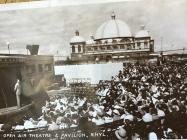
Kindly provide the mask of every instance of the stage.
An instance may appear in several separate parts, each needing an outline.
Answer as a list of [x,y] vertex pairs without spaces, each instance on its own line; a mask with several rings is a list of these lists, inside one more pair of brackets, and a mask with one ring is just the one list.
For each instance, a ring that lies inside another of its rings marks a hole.
[[17,116],[17,115],[26,113],[28,111],[33,107],[34,103],[35,102],[33,102],[29,104],[21,107],[19,108],[16,106],[4,108],[0,109],[0,118],[8,118],[6,119],[2,119],[5,121],[13,117],[13,116]]

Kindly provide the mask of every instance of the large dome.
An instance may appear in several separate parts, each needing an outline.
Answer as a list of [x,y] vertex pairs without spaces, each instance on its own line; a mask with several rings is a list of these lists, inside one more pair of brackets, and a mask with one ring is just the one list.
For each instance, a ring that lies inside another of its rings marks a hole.
[[130,37],[132,36],[129,26],[124,22],[118,19],[115,19],[115,15],[114,14],[110,17],[112,17],[112,19],[103,23],[97,30],[95,35],[95,39],[104,39],[109,38],[124,37]]
[[79,36],[73,36],[75,37],[71,38],[70,43],[80,43],[85,42],[85,39],[83,37]]

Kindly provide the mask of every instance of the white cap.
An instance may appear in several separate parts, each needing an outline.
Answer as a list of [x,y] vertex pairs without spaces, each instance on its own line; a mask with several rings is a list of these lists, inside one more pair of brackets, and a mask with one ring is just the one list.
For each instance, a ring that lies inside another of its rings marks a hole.
[[113,110],[114,113],[118,115],[120,115],[119,111],[115,109],[116,110]]
[[148,136],[148,140],[157,140],[158,139],[156,133],[152,132],[150,132]]

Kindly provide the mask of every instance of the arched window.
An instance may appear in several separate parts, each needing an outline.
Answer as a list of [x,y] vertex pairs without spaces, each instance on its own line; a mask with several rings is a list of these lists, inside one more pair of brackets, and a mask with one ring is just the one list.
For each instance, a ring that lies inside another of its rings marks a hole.
[[113,39],[112,42],[113,43],[117,43],[117,40]]
[[78,52],[81,52],[81,47],[82,46],[78,45]]
[[130,43],[132,41],[130,39],[124,38],[119,41],[122,43]]
[[105,46],[100,46],[100,50],[105,50]]
[[131,40],[129,39],[124,40],[127,42],[125,43],[131,43]]
[[135,49],[135,45],[133,43],[132,49]]
[[119,46],[115,45],[114,44],[113,49],[118,49],[118,47]]
[[96,46],[94,46],[94,51],[97,51],[98,49],[98,47]]
[[107,50],[111,50],[111,46],[107,46]]
[[137,42],[137,46],[140,46],[141,45],[140,42]]
[[87,51],[92,51],[92,48],[90,47],[86,48],[89,50]]
[[120,49],[124,49],[126,47],[124,45],[120,45]]
[[98,40],[97,42],[96,40],[96,44],[102,44],[102,41]]
[[106,40],[105,39],[104,44],[107,44],[109,42]]
[[127,50],[131,50],[132,49],[131,45],[127,45]]
[[72,49],[72,53],[75,53],[75,46],[73,44]]
[[154,52],[154,42],[152,40],[150,43],[150,51],[153,52]]
[[121,39],[120,41],[121,43],[125,42],[125,39]]
[[147,48],[148,43],[146,40],[144,43],[145,48],[146,46]]

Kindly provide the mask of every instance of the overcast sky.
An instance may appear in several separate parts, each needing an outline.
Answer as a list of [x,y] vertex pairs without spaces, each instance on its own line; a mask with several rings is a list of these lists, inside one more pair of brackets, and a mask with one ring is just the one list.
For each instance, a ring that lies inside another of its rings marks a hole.
[[163,48],[166,49],[187,48],[187,0],[140,0],[138,1],[126,1],[122,2],[108,3],[90,4],[86,5],[86,3],[82,4],[65,6],[64,5],[45,8],[40,8],[12,10],[1,10],[2,7],[0,7],[0,48],[1,52],[7,52],[6,41],[10,42],[11,52],[26,53],[26,49],[25,48],[26,44],[40,44],[40,54],[56,54],[58,50],[58,52],[63,55],[69,55],[70,49],[69,41],[74,34],[75,30],[79,30],[81,36],[88,40],[90,35],[94,35],[98,27],[104,22],[111,19],[110,16],[113,10],[116,14],[116,18],[120,19],[128,24],[133,34],[137,32],[142,24],[146,25],[146,29],[149,30],[152,37],[155,41],[155,45],[156,49],[160,49],[161,36],[163,39]]

